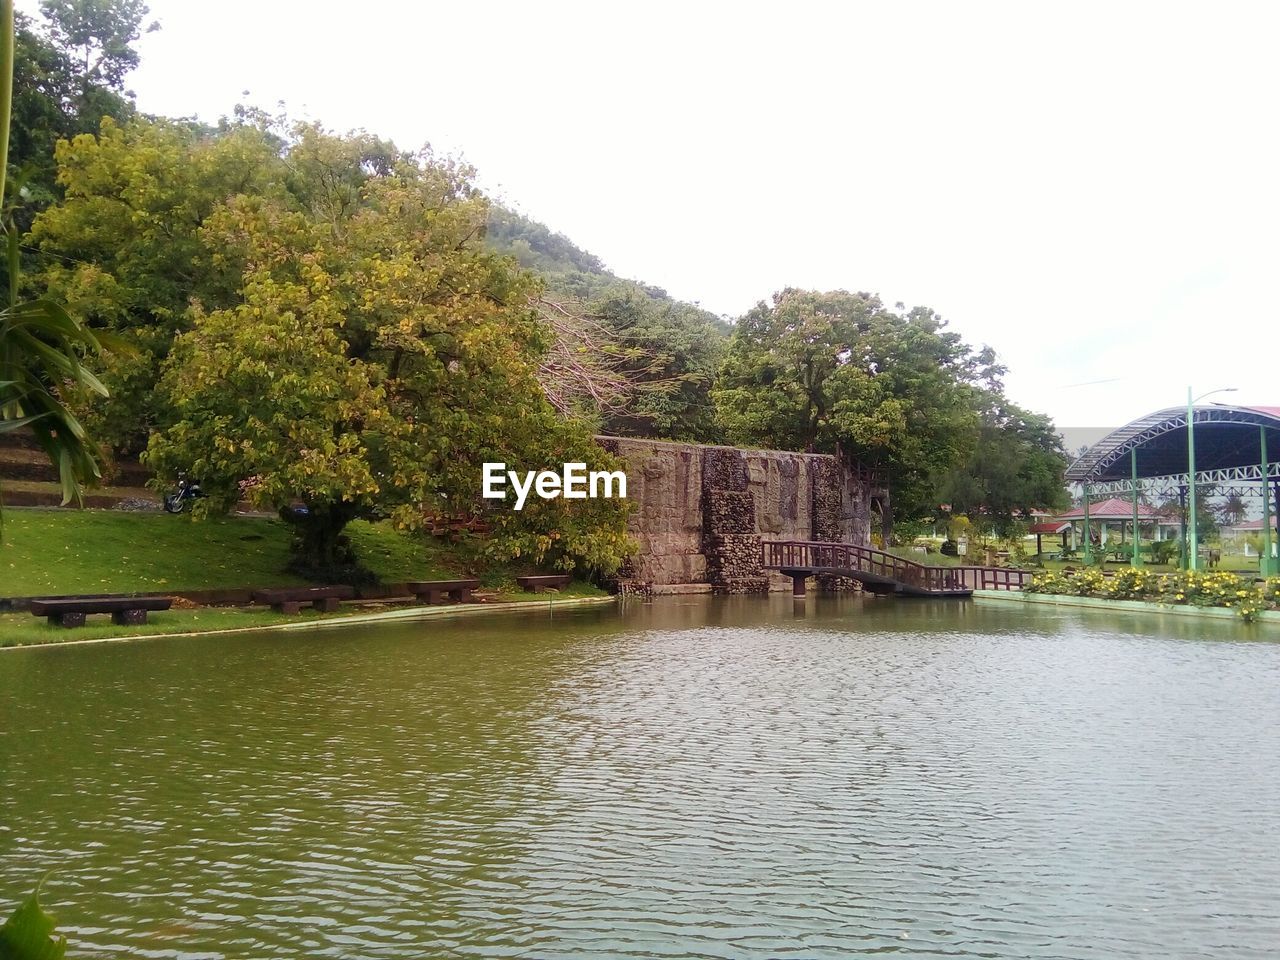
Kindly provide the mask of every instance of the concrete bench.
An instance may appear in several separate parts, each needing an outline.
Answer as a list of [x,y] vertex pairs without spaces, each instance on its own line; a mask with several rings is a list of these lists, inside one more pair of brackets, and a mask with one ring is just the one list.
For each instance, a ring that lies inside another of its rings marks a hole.
[[161,611],[171,609],[172,598],[140,597],[116,598],[36,600],[30,601],[29,610],[33,615],[47,617],[49,624],[68,628],[84,626],[88,614],[111,613],[113,623],[121,625],[146,624],[149,611]]
[[350,586],[340,585],[335,586],[292,588],[274,588],[254,591],[253,598],[255,602],[270,605],[277,613],[294,614],[299,612],[302,606],[309,606],[318,611],[333,612],[337,610],[341,602],[355,599],[355,589]]
[[414,581],[407,584],[408,589],[421,601],[431,604],[442,603],[445,597],[454,602],[470,602],[472,591],[480,586],[480,581],[476,579],[459,579],[457,580],[425,581]]
[[523,590],[538,593],[547,588],[561,589],[571,581],[571,574],[558,574],[556,575],[542,575],[520,576],[515,578],[517,583]]

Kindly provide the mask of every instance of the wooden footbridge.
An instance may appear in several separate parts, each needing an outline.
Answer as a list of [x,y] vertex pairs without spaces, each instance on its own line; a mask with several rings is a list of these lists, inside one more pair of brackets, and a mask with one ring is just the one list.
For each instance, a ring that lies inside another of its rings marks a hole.
[[1007,568],[980,566],[929,566],[901,558],[881,550],[848,544],[801,541],[768,541],[763,544],[763,566],[793,578],[793,596],[804,597],[807,579],[812,576],[830,575],[859,581],[870,593],[928,597],[969,597],[975,589],[1020,590],[1030,578],[1030,571]]

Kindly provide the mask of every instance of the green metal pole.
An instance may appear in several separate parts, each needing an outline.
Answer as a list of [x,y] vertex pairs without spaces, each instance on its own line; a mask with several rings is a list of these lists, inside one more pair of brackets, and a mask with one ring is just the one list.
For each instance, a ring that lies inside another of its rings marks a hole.
[[1137,464],[1135,447],[1131,452],[1132,509],[1132,531],[1133,541],[1131,567],[1137,568],[1141,566],[1139,528],[1139,494]]
[[1195,473],[1195,460],[1192,389],[1188,387],[1187,425],[1188,431],[1188,474],[1189,496],[1189,520],[1188,569],[1194,571],[1198,569],[1198,533]]
[[1089,487],[1086,482],[1083,486],[1084,528],[1084,548],[1083,561],[1087,564],[1092,564],[1094,559],[1092,550],[1090,526],[1089,499]]
[[1268,473],[1269,469],[1266,427],[1260,425],[1262,512],[1262,553],[1260,559],[1260,576],[1266,578],[1277,572],[1277,565],[1272,556],[1272,538]]
[[13,84],[15,43],[14,22],[14,0],[0,0],[0,200],[3,200],[7,168]]
[[1180,523],[1179,544],[1179,570],[1187,570],[1187,534],[1186,485],[1180,485],[1179,490]]

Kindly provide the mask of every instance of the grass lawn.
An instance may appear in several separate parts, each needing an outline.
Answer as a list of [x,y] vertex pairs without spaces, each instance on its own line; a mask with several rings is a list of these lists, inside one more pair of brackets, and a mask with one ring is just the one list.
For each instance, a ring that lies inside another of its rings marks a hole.
[[953,556],[940,553],[936,551],[931,553],[923,553],[908,546],[893,546],[886,549],[891,555],[926,566],[942,567],[980,564],[979,560],[968,557]]
[[[51,594],[103,593],[302,584],[300,579],[283,571],[288,561],[289,529],[278,519],[237,517],[196,522],[186,516],[110,511],[17,508],[4,511],[0,558],[0,597]],[[347,528],[361,559],[384,580],[433,579],[453,575],[448,556],[436,544],[402,535],[386,524],[353,523]]]
[[115,626],[107,615],[90,616],[84,627],[70,629],[49,625],[44,619],[38,618],[25,611],[0,614],[0,647],[19,645],[44,644],[122,636],[201,632],[262,626],[301,619],[319,619],[322,615],[304,611],[296,616],[282,615],[265,608],[250,610],[231,608],[208,607],[196,609],[181,609],[152,613],[148,624],[135,626]]
[[[188,516],[114,511],[10,508],[4,512],[0,556],[0,598],[85,593],[118,593],[300,585],[305,582],[283,570],[288,562],[290,531],[279,519],[239,517],[194,522]],[[119,627],[103,616],[92,617],[84,628],[51,627],[27,612],[0,613],[0,646],[139,634],[177,633],[259,626],[295,619],[268,610],[206,607],[154,613],[146,626]],[[385,582],[454,578],[467,572],[462,556],[437,540],[401,534],[388,524],[356,521],[346,528],[360,559]],[[497,599],[532,599],[515,584],[516,569],[496,568],[479,577]],[[603,596],[605,592],[590,584],[574,582],[554,596],[569,597]]]

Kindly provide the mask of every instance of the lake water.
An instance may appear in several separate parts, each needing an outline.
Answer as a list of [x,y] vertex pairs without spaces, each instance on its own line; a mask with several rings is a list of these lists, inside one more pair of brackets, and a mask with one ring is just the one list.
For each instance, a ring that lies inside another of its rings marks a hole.
[[1280,951],[1280,632],[1273,627],[954,601],[811,599],[803,612],[777,598],[671,599],[627,606],[281,633],[0,652],[0,904],[8,908],[50,870],[44,898],[79,957],[218,958],[638,957],[839,958],[884,952],[900,958],[1273,958]]

